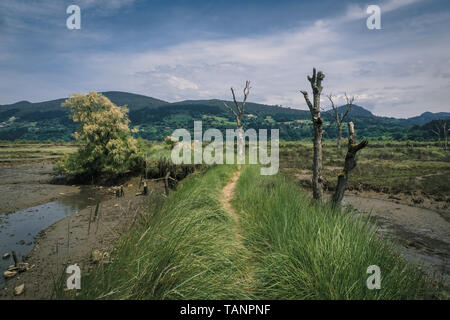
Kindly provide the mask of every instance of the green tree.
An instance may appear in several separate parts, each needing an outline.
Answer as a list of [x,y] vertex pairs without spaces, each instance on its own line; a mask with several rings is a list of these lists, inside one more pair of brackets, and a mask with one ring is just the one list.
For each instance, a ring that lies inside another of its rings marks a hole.
[[57,170],[71,175],[80,176],[95,177],[106,174],[115,175],[122,174],[139,168],[142,164],[142,157],[138,149],[137,141],[131,135],[131,131],[129,127],[130,122],[127,115],[128,111],[127,107],[119,107],[114,104],[106,97],[99,93],[91,92],[87,95],[79,94],[75,94],[64,102],[62,106],[70,109],[70,113],[69,117],[75,122],[81,123],[74,134],[75,139],[80,145],[79,150],[75,153],[68,155],[57,164]]

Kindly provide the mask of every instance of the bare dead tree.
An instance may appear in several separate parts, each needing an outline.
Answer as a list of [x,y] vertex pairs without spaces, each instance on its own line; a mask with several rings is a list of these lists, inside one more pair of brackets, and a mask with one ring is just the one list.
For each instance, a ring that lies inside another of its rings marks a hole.
[[231,90],[234,104],[234,108],[230,107],[226,102],[223,102],[226,107],[232,112],[235,118],[236,122],[237,131],[238,139],[238,156],[243,156],[244,137],[243,132],[243,124],[242,119],[244,114],[246,102],[251,89],[250,85],[250,81],[247,80],[243,92],[244,96],[243,101],[240,105],[237,101],[233,87],[231,87]]
[[313,102],[312,104],[306,91],[300,91],[303,95],[310,111],[312,116],[312,120],[314,128],[314,136],[313,175],[313,197],[317,200],[321,201],[323,194],[322,163],[322,141],[323,131],[322,126],[323,122],[320,115],[320,96],[323,88],[321,83],[326,76],[320,71],[316,73],[316,69],[313,67],[313,77],[307,76],[308,81],[310,82],[313,94]]
[[444,150],[447,150],[448,146],[448,133],[450,130],[448,127],[447,129],[447,120],[445,120],[441,119],[440,121],[439,119],[439,124],[442,129],[443,133],[443,146]]
[[332,198],[332,203],[334,207],[339,206],[343,198],[346,187],[352,171],[357,165],[357,160],[356,158],[357,152],[367,146],[368,142],[369,141],[365,140],[356,145],[355,138],[354,126],[353,122],[349,122],[348,125],[349,134],[348,143],[348,149],[347,154],[345,160],[343,171],[339,174],[336,189],[334,194]]
[[332,108],[334,112],[335,118],[335,123],[337,130],[337,146],[339,150],[341,148],[342,130],[342,125],[345,119],[351,110],[354,100],[354,95],[350,98],[348,97],[346,93],[345,94],[346,102],[345,111],[342,113],[339,112],[338,107],[336,107],[334,103],[332,94],[327,95],[327,97],[331,103]]
[[[432,132],[436,134],[438,137],[438,144],[443,147],[445,151],[448,147],[448,133],[450,130],[450,128],[447,128],[447,120],[439,119],[439,122],[435,124],[435,129],[432,129]],[[442,133],[442,143],[441,140],[441,131]]]
[[441,143],[441,129],[439,125],[440,124],[436,124],[434,129],[432,129],[432,132],[436,134],[438,138],[438,144],[440,147]]

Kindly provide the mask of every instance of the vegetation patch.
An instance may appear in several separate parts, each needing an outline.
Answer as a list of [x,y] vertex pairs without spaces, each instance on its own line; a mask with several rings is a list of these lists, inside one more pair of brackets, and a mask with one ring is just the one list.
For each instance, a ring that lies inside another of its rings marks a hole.
[[[242,250],[234,233],[234,220],[222,207],[220,201],[221,191],[236,169],[236,166],[215,166],[203,174],[194,174],[185,180],[176,192],[171,193],[164,203],[160,196],[153,195],[149,202],[150,206],[149,211],[141,218],[130,232],[120,239],[111,255],[111,261],[96,267],[89,275],[83,276],[82,289],[77,297],[81,299],[244,299],[253,297],[246,288],[245,279],[248,267],[245,257],[249,255]],[[63,292],[64,283],[56,296],[67,298],[73,293]]]
[[[432,297],[434,290],[430,282],[415,268],[411,266],[395,252],[389,243],[376,237],[374,228],[363,217],[355,218],[348,212],[338,212],[327,205],[311,204],[311,198],[302,193],[295,184],[281,174],[274,176],[260,176],[258,167],[246,166],[238,182],[234,203],[240,215],[245,245],[252,254],[252,259],[256,265],[254,270],[255,294],[262,299],[416,299]],[[380,266],[382,279],[380,290],[368,290],[366,283],[368,277],[367,268],[372,265]]]

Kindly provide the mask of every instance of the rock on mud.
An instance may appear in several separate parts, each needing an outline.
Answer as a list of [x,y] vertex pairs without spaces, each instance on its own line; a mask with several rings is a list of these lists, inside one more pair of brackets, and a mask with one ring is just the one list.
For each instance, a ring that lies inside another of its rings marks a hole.
[[25,289],[25,285],[23,284],[20,285],[16,287],[15,287],[14,291],[14,295],[18,296],[19,295],[23,294],[23,293]]
[[102,252],[99,250],[93,250],[91,254],[91,259],[93,263],[98,263],[102,261],[110,259],[109,258],[109,253],[105,251],[106,252]]
[[18,272],[16,271],[8,271],[10,270],[4,272],[4,277],[7,279],[11,278],[17,275]]
[[91,259],[93,263],[99,263],[102,258],[102,253],[98,250],[93,250],[91,254]]

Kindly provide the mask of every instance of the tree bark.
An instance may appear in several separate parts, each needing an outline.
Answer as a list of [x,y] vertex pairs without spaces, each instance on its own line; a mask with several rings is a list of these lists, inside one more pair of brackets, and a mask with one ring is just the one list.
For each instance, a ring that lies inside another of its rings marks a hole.
[[339,174],[336,189],[332,198],[332,203],[334,207],[339,206],[343,198],[346,187],[352,171],[356,167],[357,163],[356,156],[357,152],[367,146],[368,142],[369,141],[365,140],[358,144],[355,143],[355,139],[354,126],[353,122],[349,122],[348,125],[349,132],[348,147],[347,155],[346,156],[343,171]]
[[243,126],[240,120],[237,123],[237,140],[238,138],[237,152],[239,157],[242,157],[244,153],[244,143],[245,143],[244,139]]
[[444,142],[444,147],[443,145],[444,150],[447,150],[448,146],[448,130],[450,129],[447,129],[447,120],[443,120],[442,123],[443,134]]
[[338,130],[337,145],[338,149],[342,148],[341,147],[342,131],[342,126],[341,128],[342,123],[341,122],[338,126]]
[[169,184],[168,180],[170,176],[170,172],[169,170],[164,178],[164,181],[165,193],[167,197],[169,194]]
[[322,138],[323,134],[322,127],[322,120],[319,115],[315,122],[314,129],[314,148],[313,171],[313,197],[317,200],[321,200],[323,196],[323,190],[322,169],[323,164],[322,153],[323,155],[322,148]]
[[322,139],[323,133],[322,126],[323,122],[320,115],[320,96],[323,88],[321,84],[325,76],[320,70],[317,74],[315,68],[313,68],[313,73],[312,77],[308,76],[307,78],[311,85],[313,93],[313,105],[311,102],[306,91],[300,91],[303,95],[311,113],[314,130],[314,144],[313,151],[314,149],[313,162],[313,179],[312,183],[313,187],[313,198],[316,200],[321,201],[323,194],[322,164]]

